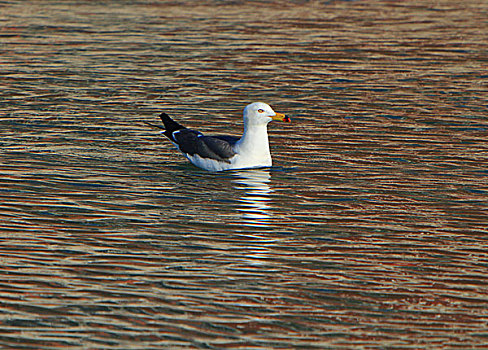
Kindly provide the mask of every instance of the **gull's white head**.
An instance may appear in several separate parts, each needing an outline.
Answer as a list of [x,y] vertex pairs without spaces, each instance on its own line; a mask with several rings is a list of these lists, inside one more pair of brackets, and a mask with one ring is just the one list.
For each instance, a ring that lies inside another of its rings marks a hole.
[[244,119],[245,124],[250,125],[267,125],[270,121],[275,120],[290,122],[289,118],[283,114],[275,112],[268,104],[260,102],[256,102],[250,104],[246,106],[243,113]]

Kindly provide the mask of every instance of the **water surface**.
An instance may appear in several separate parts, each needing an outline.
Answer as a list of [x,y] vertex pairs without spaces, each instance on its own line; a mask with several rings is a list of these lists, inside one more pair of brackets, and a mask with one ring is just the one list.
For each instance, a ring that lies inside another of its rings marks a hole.
[[[225,2],[71,1],[0,2],[0,143],[0,347],[7,349],[99,348],[113,349],[193,348],[198,349],[259,349],[282,348],[352,349],[485,348],[488,344],[487,276],[488,176],[487,2],[473,0],[461,2],[435,1]],[[158,122],[157,115],[164,110],[182,123],[205,132],[240,134],[242,107],[258,99],[291,116],[293,124],[272,123],[269,128],[274,167],[266,169],[211,173],[193,167],[157,132],[142,122]]]

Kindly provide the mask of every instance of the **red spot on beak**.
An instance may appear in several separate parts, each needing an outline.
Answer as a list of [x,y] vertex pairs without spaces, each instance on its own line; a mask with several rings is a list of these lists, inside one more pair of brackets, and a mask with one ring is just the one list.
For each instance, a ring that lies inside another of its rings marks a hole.
[[285,116],[283,120],[285,122],[286,122],[290,123],[291,121],[291,119],[287,116]]

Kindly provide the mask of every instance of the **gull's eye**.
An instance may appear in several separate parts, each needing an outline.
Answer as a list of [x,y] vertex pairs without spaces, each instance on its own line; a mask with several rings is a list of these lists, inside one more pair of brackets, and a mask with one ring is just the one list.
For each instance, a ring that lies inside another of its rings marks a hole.
[[258,109],[259,114],[260,113],[263,113],[265,111],[262,109]]

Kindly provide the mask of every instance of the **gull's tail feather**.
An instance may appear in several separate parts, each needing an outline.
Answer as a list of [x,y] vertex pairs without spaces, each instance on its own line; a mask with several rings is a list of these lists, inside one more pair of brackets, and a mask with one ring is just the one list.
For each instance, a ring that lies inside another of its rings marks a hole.
[[171,118],[165,113],[164,112],[160,114],[160,117],[164,125],[165,130],[163,134],[169,138],[170,140],[175,141],[173,134],[174,132],[182,129],[186,129],[185,127],[175,121]]
[[175,121],[171,118],[165,113],[164,112],[160,114],[160,117],[163,123],[165,128],[167,131],[172,132],[182,129],[186,128],[185,127]]

